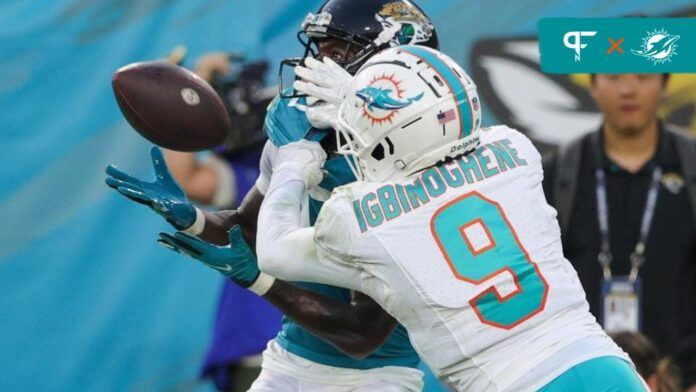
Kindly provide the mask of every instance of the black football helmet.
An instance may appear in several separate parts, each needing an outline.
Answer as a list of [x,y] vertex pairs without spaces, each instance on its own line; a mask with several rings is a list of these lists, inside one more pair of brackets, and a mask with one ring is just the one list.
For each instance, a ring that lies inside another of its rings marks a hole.
[[[409,0],[327,0],[319,9],[316,14],[311,13],[307,15],[297,36],[305,50],[304,56],[300,58],[285,59],[281,62],[280,77],[281,93],[284,86],[282,78],[284,67],[302,64],[307,57],[320,57],[319,45],[321,41],[330,38],[346,42],[345,55],[343,59],[334,60],[351,74],[355,74],[368,58],[387,47],[403,45],[423,45],[439,50],[439,43],[437,33],[430,19],[419,7]],[[296,97],[300,95],[293,93],[284,95],[284,97]]]

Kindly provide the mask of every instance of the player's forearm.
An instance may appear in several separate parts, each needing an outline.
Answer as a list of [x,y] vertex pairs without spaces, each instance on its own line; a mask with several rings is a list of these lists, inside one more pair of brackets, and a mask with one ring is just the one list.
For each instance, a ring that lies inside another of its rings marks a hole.
[[257,218],[260,207],[263,201],[263,196],[254,186],[247,194],[237,210],[228,210],[213,212],[205,212],[205,223],[203,232],[198,236],[206,241],[219,245],[225,245],[229,242],[227,234],[228,230],[235,225],[241,225],[244,238],[252,249],[255,249]]
[[311,232],[304,235],[297,235],[301,228],[301,208],[302,200],[305,195],[305,184],[289,171],[281,169],[273,175],[270,186],[259,213],[259,226],[263,229],[257,232],[257,252],[260,270],[278,278],[289,280],[300,280],[301,263],[311,262],[311,259],[316,259],[316,253]]
[[226,245],[230,242],[227,236],[227,231],[236,224],[241,224],[242,222],[238,213],[236,210],[222,210],[224,211],[208,212],[204,212],[205,221],[203,231],[197,236],[210,243],[218,245]]
[[266,274],[288,281],[297,281],[332,284],[348,288],[355,289],[354,279],[343,279],[346,277],[336,266],[329,263],[320,263],[318,252],[314,239],[315,232],[313,227],[302,228],[300,212],[301,201],[304,196],[304,183],[297,181],[283,183],[283,186],[270,189],[259,214],[259,229],[257,233],[257,253],[259,269]]
[[276,168],[259,214],[259,220],[257,234],[257,252],[259,269],[266,274],[288,281],[298,281],[328,284],[355,290],[360,290],[359,270],[355,268],[346,268],[344,264],[337,260],[327,260],[319,257],[319,250],[315,241],[315,229],[311,227],[302,227],[301,204],[306,197],[306,186],[295,169],[290,167]]
[[323,283],[354,289],[359,288],[359,269],[347,269],[339,263],[321,259],[314,238],[314,228],[302,228],[301,207],[306,194],[306,180],[303,176],[302,169],[292,165],[281,165],[275,169],[259,213],[257,240],[258,265],[261,271],[278,278],[263,296],[280,309],[284,314],[315,335],[331,343],[347,354],[356,357],[364,357],[381,345],[394,327],[395,321],[368,297],[362,296],[362,300],[349,303],[342,303],[292,285],[285,281],[301,281]]
[[281,280],[276,280],[264,297],[288,317],[316,336],[330,343],[346,354],[356,358],[363,358],[379,347],[384,342],[396,325],[396,321],[370,300],[360,300],[349,303],[338,302],[322,295],[303,289]]

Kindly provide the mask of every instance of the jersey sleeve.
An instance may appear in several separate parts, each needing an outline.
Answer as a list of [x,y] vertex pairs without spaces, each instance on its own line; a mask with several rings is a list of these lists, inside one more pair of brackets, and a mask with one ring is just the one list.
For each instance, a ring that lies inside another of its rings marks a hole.
[[[271,175],[277,160],[278,149],[286,144],[304,139],[319,142],[332,130],[319,129],[312,127],[306,116],[306,98],[282,98],[278,95],[268,106],[264,124],[264,128],[269,140],[264,147],[260,168],[261,172],[255,185],[260,192],[265,195],[269,187]],[[338,184],[331,185],[331,181],[336,179],[336,175],[344,175],[342,170],[327,177],[321,186],[325,189],[331,189]],[[328,171],[334,171],[338,167],[335,163],[329,163]]]
[[316,232],[315,241],[319,252],[322,256],[338,260],[344,263],[352,263],[355,257],[354,250],[360,239],[359,232],[355,218],[351,216],[352,212],[351,202],[345,193],[341,192],[340,188],[333,192],[329,200],[325,202],[317,218],[315,225]]
[[275,146],[280,147],[291,142],[298,141],[305,137],[311,126],[306,116],[304,109],[306,106],[306,98],[281,98],[280,95],[274,98],[272,102],[268,106],[264,124],[264,128],[269,139]]
[[255,185],[259,192],[264,195],[267,193],[270,183],[273,170],[278,158],[278,148],[270,140],[265,143],[261,156],[259,167],[260,171],[257,179]]
[[256,243],[259,268],[264,272],[279,279],[326,284],[357,290],[361,289],[361,271],[357,265],[343,262],[340,257],[333,257],[333,254],[325,254],[317,248],[315,227],[302,227],[301,220],[302,200],[306,198],[305,184],[300,178],[301,174],[291,167],[281,167],[274,173],[271,183],[260,210],[258,222],[257,239]]

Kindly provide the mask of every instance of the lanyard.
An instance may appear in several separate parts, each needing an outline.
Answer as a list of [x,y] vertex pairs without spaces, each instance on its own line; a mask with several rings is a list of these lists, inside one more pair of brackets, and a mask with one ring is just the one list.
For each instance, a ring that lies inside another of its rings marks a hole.
[[[656,166],[653,170],[652,175],[652,179],[641,221],[640,234],[639,240],[630,256],[631,268],[629,278],[631,282],[635,282],[637,278],[639,269],[645,261],[645,250],[656,205],[659,190],[659,186],[662,175],[662,167]],[[596,190],[599,226],[601,238],[601,249],[598,256],[598,260],[603,270],[603,275],[605,280],[611,279],[612,275],[610,266],[612,261],[612,256],[610,246],[610,237],[606,179],[606,175],[602,168],[598,166],[595,172],[597,185]]]

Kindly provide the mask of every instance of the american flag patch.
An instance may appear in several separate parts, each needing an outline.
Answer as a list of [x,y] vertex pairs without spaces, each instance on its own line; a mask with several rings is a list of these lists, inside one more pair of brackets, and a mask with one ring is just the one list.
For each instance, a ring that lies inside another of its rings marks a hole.
[[449,122],[456,120],[455,109],[451,109],[444,112],[437,113],[438,122],[441,126]]

